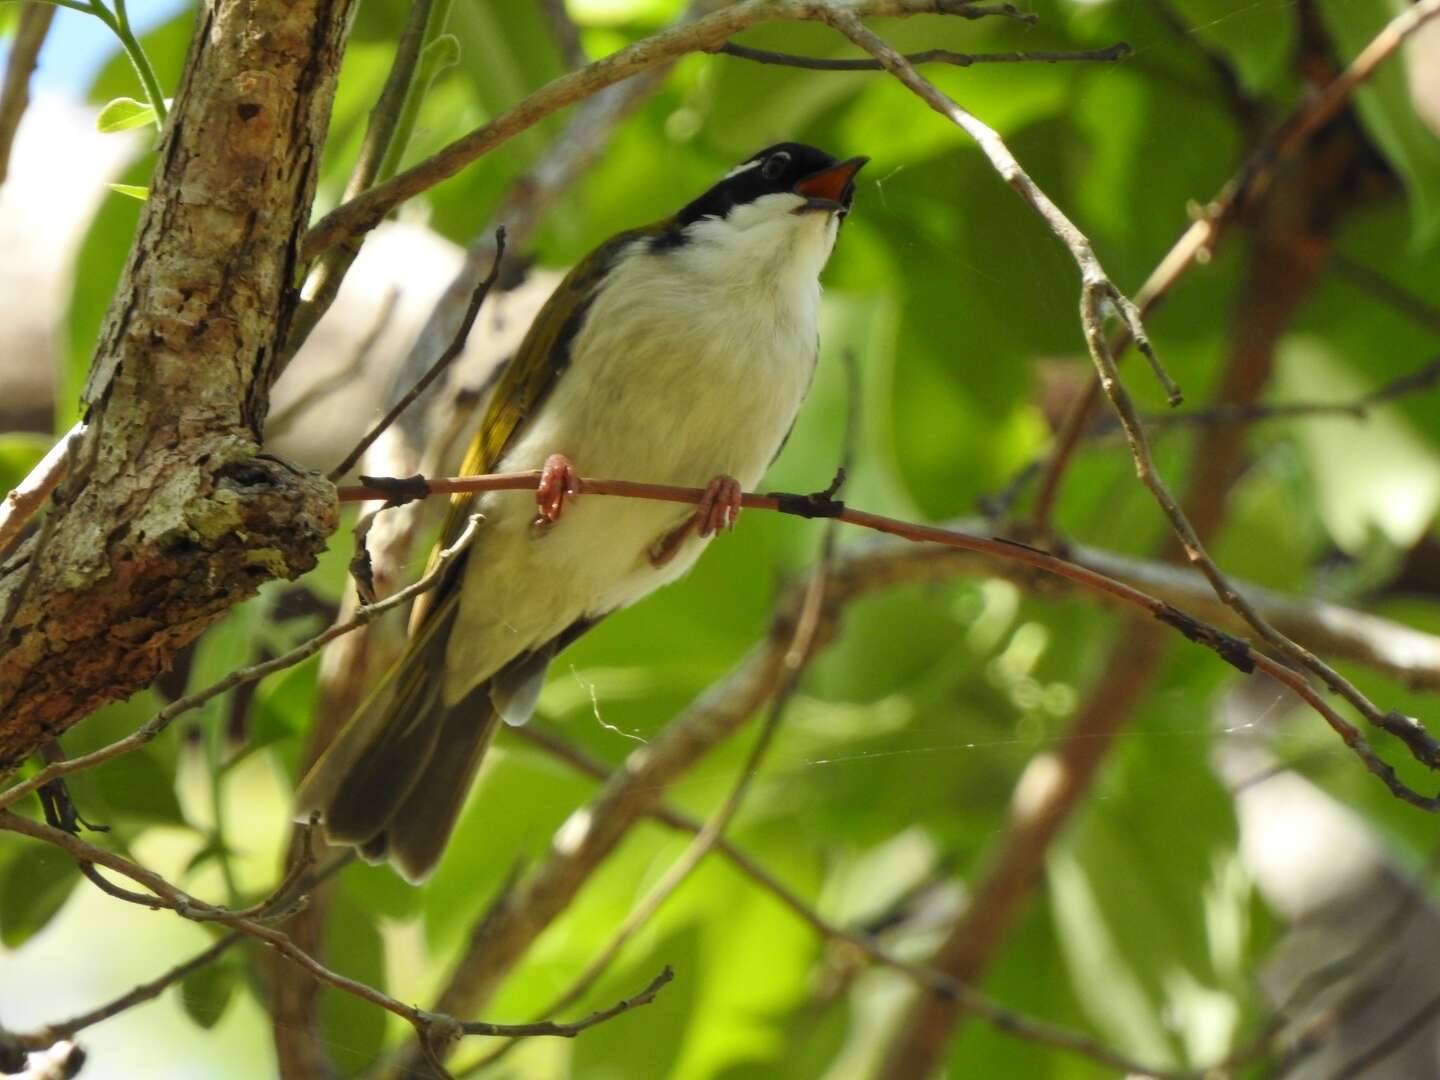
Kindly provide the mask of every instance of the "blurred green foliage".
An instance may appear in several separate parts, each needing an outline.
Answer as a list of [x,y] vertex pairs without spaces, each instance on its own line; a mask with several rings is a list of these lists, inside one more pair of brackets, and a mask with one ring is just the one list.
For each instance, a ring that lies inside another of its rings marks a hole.
[[[614,231],[664,215],[743,155],[782,137],[873,157],[826,280],[822,363],[811,400],[768,484],[797,491],[823,487],[837,462],[848,408],[843,354],[859,357],[861,446],[846,498],[869,509],[927,520],[970,513],[1048,445],[1038,371],[1085,376],[1074,267],[1063,250],[960,134],[883,75],[813,73],[707,56],[688,58],[618,132],[603,159],[549,212],[533,252],[543,265],[565,266]],[[1116,640],[1117,621],[1091,604],[985,579],[869,596],[846,612],[843,635],[809,672],[732,837],[831,918],[872,919],[920,882],[972,877],[992,849],[1020,770],[1059,738]],[[1274,932],[1239,863],[1233,801],[1209,762],[1227,738],[1211,713],[1236,673],[1177,639],[1160,679],[1113,750],[1093,796],[1053,849],[1045,882],[983,985],[1012,1008],[1088,1029],[1117,1048],[1159,1063],[1201,1065],[1226,1053],[1263,1015],[1255,977]],[[1244,139],[1198,44],[1233,64],[1245,91],[1281,114],[1297,97],[1295,7],[1234,0],[1176,0],[1191,37],[1176,36],[1146,3],[1034,0],[1039,25],[926,19],[876,25],[898,47],[979,51],[1134,46],[1121,64],[994,65],[926,73],[1003,134],[1036,179],[1084,228],[1120,286],[1134,289],[1188,224],[1187,203],[1209,198],[1242,161]],[[909,994],[890,972],[846,973],[844,959],[727,865],[711,860],[667,905],[583,1004],[597,1007],[631,993],[667,962],[680,973],[655,1004],[568,1043],[532,1041],[495,1074],[535,1077],[846,1077],[866,1075]],[[1267,586],[1354,602],[1433,528],[1440,487],[1440,427],[1433,393],[1373,410],[1368,420],[1299,421],[1256,428],[1217,551],[1224,565]],[[609,620],[561,658],[542,702],[543,723],[612,764],[657,732],[762,634],[776,592],[815,557],[818,525],[753,513],[683,583]],[[152,747],[74,780],[76,798],[124,844],[157,826],[191,838],[191,874],[213,885],[216,860],[244,893],[262,891],[288,819],[284,796],[313,716],[315,661],[262,683],[242,708],[224,697]],[[519,741],[501,737],[439,874],[421,891],[374,867],[346,871],[330,923],[329,958],[343,972],[424,1002],[510,870],[543,858],[556,828],[595,786]],[[1432,299],[1440,276],[1440,141],[1415,117],[1398,60],[1359,96],[1360,119],[1407,191],[1341,217],[1335,246]],[[448,29],[460,40],[460,64],[441,75],[421,114],[408,165],[495,114],[563,69],[537,5],[510,0],[457,0]],[[1434,355],[1435,336],[1335,277],[1302,309],[1270,389],[1274,400],[1351,399]],[[647,825],[634,832],[506,984],[486,1015],[525,1018],[581,968],[683,844]],[[1168,368],[1197,404],[1211,393],[1227,351],[1247,240],[1238,235],[1186,279],[1149,326]],[[1151,553],[1166,531],[1120,443],[1110,438],[1085,448],[1068,479],[1057,522],[1066,534],[1125,553]],[[1281,724],[1273,749],[1371,821],[1405,864],[1432,844],[1433,820],[1390,798],[1311,714]],[[73,284],[57,431],[71,423],[95,336],[125,259],[140,205],[109,196],[90,225]],[[365,0],[336,100],[316,213],[335,205],[406,10],[400,0]],[[405,210],[465,244],[566,122],[551,117]],[[280,589],[271,589],[204,635],[182,680],[191,689],[315,632],[316,620],[275,621]],[[57,854],[29,848],[0,858],[0,937],[13,949],[55,916],[76,878]],[[1106,1075],[1093,1064],[970,1024],[952,1046],[951,1075],[1085,1078]],[[403,1034],[366,1005],[326,992],[322,1036],[341,1067],[354,1074]],[[583,42],[598,56],[678,16],[678,0],[576,0]],[[672,793],[673,803],[704,816],[727,792],[749,740],[714,753]],[[1351,57],[1401,2],[1334,0],[1319,5],[1342,58]],[[77,754],[134,727],[160,700],[148,692],[81,725],[66,743]],[[197,1022],[209,1024],[250,985],[220,966],[183,987]],[[754,29],[746,44],[826,56],[852,55],[835,35],[811,25]],[[192,18],[187,12],[144,40],[166,87],[177,81]],[[1389,681],[1346,668],[1377,700],[1423,716],[1429,705]],[[1181,429],[1156,439],[1161,468],[1181,482],[1195,436]],[[345,588],[343,550],[302,583],[329,603]],[[0,466],[13,483],[45,443],[6,435]],[[1390,615],[1440,631],[1433,598],[1384,601]],[[119,56],[95,80],[97,103],[135,90]],[[1131,389],[1156,412],[1162,396],[1134,364]],[[920,928],[895,938],[909,955],[935,940]],[[123,178],[143,185],[154,162],[146,155]]]

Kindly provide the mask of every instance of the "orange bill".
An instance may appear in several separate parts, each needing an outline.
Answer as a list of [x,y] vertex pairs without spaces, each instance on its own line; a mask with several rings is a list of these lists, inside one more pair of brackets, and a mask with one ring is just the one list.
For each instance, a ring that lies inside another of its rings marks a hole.
[[795,193],[813,199],[820,199],[842,204],[855,175],[868,161],[868,157],[860,156],[841,162],[801,179],[793,189]]

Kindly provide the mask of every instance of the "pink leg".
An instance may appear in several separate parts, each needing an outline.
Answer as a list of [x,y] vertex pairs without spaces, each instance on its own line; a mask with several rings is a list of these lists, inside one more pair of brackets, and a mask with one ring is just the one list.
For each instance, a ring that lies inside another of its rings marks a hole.
[[737,480],[727,475],[720,475],[711,480],[696,510],[694,520],[699,526],[699,532],[702,537],[734,528],[741,510],[742,489]]
[[742,489],[734,478],[722,475],[711,480],[694,514],[681,525],[664,536],[650,551],[651,564],[657,567],[665,565],[672,559],[684,541],[697,529],[702,537],[733,528],[740,514]]
[[562,515],[567,498],[577,497],[581,490],[580,477],[567,457],[562,454],[552,454],[546,460],[536,492],[536,501],[540,516],[536,524],[555,523]]

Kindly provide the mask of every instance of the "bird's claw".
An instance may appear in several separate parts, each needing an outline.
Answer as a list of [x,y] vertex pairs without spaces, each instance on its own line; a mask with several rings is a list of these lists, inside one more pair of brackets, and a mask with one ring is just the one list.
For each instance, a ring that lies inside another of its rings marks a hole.
[[536,501],[539,514],[536,525],[554,524],[562,516],[567,499],[578,497],[582,487],[580,477],[568,458],[562,454],[552,454],[546,459],[536,490]]
[[741,510],[742,489],[737,480],[727,475],[720,475],[711,480],[696,509],[693,520],[698,526],[700,536],[705,537],[734,528]]
[[663,536],[649,551],[650,563],[656,567],[664,566],[673,558],[685,540],[694,532],[698,531],[701,537],[707,537],[715,533],[734,528],[741,510],[742,488],[733,477],[722,475],[711,479],[694,513],[679,526]]

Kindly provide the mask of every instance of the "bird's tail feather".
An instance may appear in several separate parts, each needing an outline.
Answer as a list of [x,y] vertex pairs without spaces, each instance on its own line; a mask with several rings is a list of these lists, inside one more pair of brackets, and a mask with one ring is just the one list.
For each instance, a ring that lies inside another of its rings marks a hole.
[[[305,777],[296,795],[296,819],[307,822],[318,811],[330,841],[363,846],[383,832],[430,767],[449,715],[472,701],[471,694],[453,710],[444,708],[442,690],[445,649],[457,607],[458,589],[430,618]],[[472,725],[482,727],[482,717],[469,716]]]
[[499,716],[490,702],[487,684],[480,685],[454,707],[444,710],[440,718],[440,731],[435,750],[422,775],[390,819],[383,837],[377,839],[390,863],[412,884],[424,880],[438,863],[456,825],[479,765],[498,727]]
[[296,795],[296,820],[308,821],[317,813],[331,843],[354,845],[370,861],[388,860],[411,882],[423,880],[435,867],[455,826],[474,777],[503,715],[507,722],[524,723],[534,709],[551,657],[595,622],[581,620],[542,647],[519,655],[452,705],[445,705],[443,694],[446,649],[458,609],[459,589],[451,589],[425,616],[399,661],[389,670],[304,778]]

